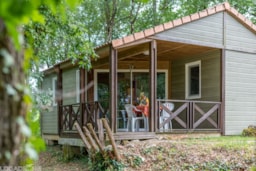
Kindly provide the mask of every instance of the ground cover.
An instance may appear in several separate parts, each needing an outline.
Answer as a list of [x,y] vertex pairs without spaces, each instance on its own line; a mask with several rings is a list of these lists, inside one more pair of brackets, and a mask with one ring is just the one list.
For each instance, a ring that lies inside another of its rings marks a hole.
[[[249,137],[234,136],[216,137],[201,135],[158,135],[157,139],[146,140],[142,141],[134,140],[136,141],[125,141],[117,146],[122,157],[121,165],[117,168],[121,170],[146,170],[150,171],[161,170],[228,170],[235,170],[239,171],[248,170],[252,170],[253,166],[256,166],[256,143],[255,138]],[[68,171],[77,170],[89,170],[90,163],[87,156],[80,156],[79,158],[75,158],[67,162],[63,160],[63,155],[60,147],[58,146],[47,147],[47,151],[40,154],[40,159],[37,164],[43,168],[41,169],[45,171],[52,170],[56,171],[63,170],[70,170]]]

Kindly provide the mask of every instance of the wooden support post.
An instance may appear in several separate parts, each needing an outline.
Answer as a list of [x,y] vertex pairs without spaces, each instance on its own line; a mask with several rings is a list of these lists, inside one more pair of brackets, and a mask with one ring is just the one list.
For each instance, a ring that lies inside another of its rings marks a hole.
[[60,135],[62,133],[63,129],[63,110],[62,106],[63,102],[63,98],[62,81],[62,68],[61,70],[60,65],[57,65],[55,70],[57,74],[57,105],[58,121],[58,134]]
[[94,140],[93,139],[91,135],[89,130],[88,130],[86,126],[83,126],[83,128],[85,135],[87,138],[87,139],[91,146],[93,151],[96,152],[98,151],[98,147]]
[[103,147],[100,141],[95,132],[91,123],[88,123],[87,126],[92,136],[96,142],[101,152],[105,151],[104,150],[104,145]]
[[84,107],[85,99],[85,90],[86,92],[85,87],[85,70],[86,69],[82,68],[80,70],[80,108],[81,116],[80,114],[81,123],[80,121],[81,125],[84,125],[84,115],[85,111],[84,113],[85,109]]
[[118,152],[115,142],[114,137],[110,128],[106,119],[104,118],[102,118],[103,126],[104,126],[106,130],[111,143],[113,148],[114,153],[118,162],[119,160],[120,162],[121,158]]
[[110,109],[111,117],[110,121],[111,129],[114,131],[112,132],[116,132],[116,127],[117,107],[117,84],[118,86],[117,81],[117,62],[118,54],[117,50],[112,47],[110,49],[110,56],[109,60],[110,64],[110,71],[109,75],[110,77],[109,81],[110,89]]
[[76,124],[74,124],[81,138],[85,145],[85,147],[88,153],[90,153],[92,147],[91,146],[87,140],[83,132],[82,131],[80,126],[76,120],[75,123]]
[[100,142],[103,147],[105,146],[104,136],[104,132],[103,128],[102,121],[101,119],[97,119],[98,130],[98,134]]
[[157,77],[156,73],[157,71],[157,44],[155,40],[152,40],[150,43],[150,80],[150,88],[149,101],[150,99],[149,105],[150,109],[149,122],[149,131],[154,133],[157,128],[156,126],[158,121],[156,116],[154,115],[157,113],[156,108],[156,95],[157,85],[156,87]]

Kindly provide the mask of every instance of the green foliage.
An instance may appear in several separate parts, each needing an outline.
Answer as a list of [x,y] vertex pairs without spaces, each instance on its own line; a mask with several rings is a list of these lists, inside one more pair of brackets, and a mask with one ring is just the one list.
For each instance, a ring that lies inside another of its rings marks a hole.
[[[110,41],[112,39],[118,38],[132,33],[141,31],[159,24],[173,20],[205,9],[212,6],[216,5],[220,3],[226,2],[226,0],[169,0],[171,1],[163,0],[144,0],[130,1],[124,0],[120,1],[114,0],[107,1],[93,0],[87,0],[82,3],[81,7],[85,12],[80,14],[89,18],[85,22],[86,26],[88,29],[88,33],[87,35],[92,42],[97,45]],[[240,12],[251,19],[253,21],[255,21],[255,11],[256,5],[255,0],[240,1],[234,0],[229,0],[229,3],[234,7]],[[99,15],[94,15],[96,13]]]
[[148,148],[143,149],[142,153],[145,155],[150,154],[152,153],[153,149],[150,147]]
[[249,170],[252,171],[256,171],[256,166],[254,166]]
[[217,161],[198,163],[192,165],[186,164],[185,165],[182,169],[187,170],[192,170],[190,171],[199,170],[197,171],[201,170],[205,170],[218,171],[223,171],[232,170],[232,166],[231,166],[228,164],[221,161],[218,161],[217,159]]
[[29,23],[25,28],[26,32],[27,41],[34,50],[34,55],[38,57],[39,61],[38,63],[34,63],[35,65],[40,64],[39,68],[40,67],[45,66],[49,67],[63,60],[72,59],[72,63],[78,63],[80,67],[90,69],[91,67],[91,60],[97,57],[93,49],[92,45],[85,36],[87,30],[84,26],[82,21],[77,19],[76,15],[67,7],[65,13],[65,19],[62,18],[59,11],[54,13],[46,6],[40,6],[39,10],[41,14],[45,17],[45,23],[33,22]]
[[[42,1],[26,0],[9,0],[7,1],[0,1],[0,15],[1,17],[4,21],[7,27],[9,35],[11,36],[17,49],[19,49],[22,42],[20,39],[19,34],[17,28],[21,26],[21,24],[25,24],[29,22],[31,18],[34,22],[35,21],[43,22],[43,17],[39,13],[37,9],[42,3],[47,4],[51,9],[55,11],[56,7],[60,2],[60,0],[46,0]],[[67,4],[72,7],[73,7],[77,4],[77,0],[63,0],[63,4],[64,2]]]
[[137,167],[141,165],[143,161],[141,157],[137,156],[136,155],[133,161],[134,166]]
[[[36,59],[38,58],[32,57],[33,51],[32,47],[28,45],[25,54],[24,61],[21,57],[18,64],[21,66],[17,66],[18,72],[14,66],[11,71],[9,69],[13,62],[18,56],[17,54],[14,49],[21,54],[23,53],[23,49],[24,42],[22,33],[21,29],[23,25],[28,23],[32,20],[43,24],[43,16],[39,13],[38,8],[40,6],[44,3],[48,5],[53,12],[58,7],[62,8],[60,4],[68,4],[69,6],[73,6],[78,2],[75,0],[46,0],[42,1],[26,0],[10,0],[6,1],[0,1],[0,12],[1,26],[6,27],[8,35],[14,44],[15,48],[1,49],[1,56],[4,56],[4,63],[3,70],[5,74],[20,72],[22,76],[24,73],[28,74],[28,70],[32,68],[31,62],[32,63],[40,60]],[[20,129],[22,136],[14,137],[15,141],[15,147],[13,147],[13,151],[16,150],[20,150],[24,155],[30,157],[25,159],[23,157],[24,164],[32,163],[32,161],[38,158],[37,151],[44,150],[44,145],[43,140],[39,137],[40,133],[39,120],[39,115],[38,111],[30,108],[32,102],[29,91],[26,85],[23,85],[23,77],[21,76],[22,81],[12,80],[13,85],[7,84],[5,88],[8,92],[8,94],[14,96],[15,103],[19,102],[22,107],[15,109],[18,112],[14,114],[10,113],[10,122],[7,123],[14,123],[16,122]],[[13,157],[12,155],[8,150],[5,154],[7,159],[16,161],[16,153]],[[11,106],[12,100],[6,102],[7,106]],[[65,10],[60,10],[59,15],[63,15]],[[21,150],[16,148],[20,147],[20,142],[24,144],[21,146]],[[10,132],[13,137],[17,133]],[[10,42],[1,42],[3,45]],[[27,114],[25,122],[24,114]],[[11,56],[10,53],[16,54],[16,55]],[[0,80],[0,82],[3,81],[3,86],[5,80]],[[4,32],[1,36],[6,36]],[[18,111],[23,109],[25,111]]]
[[72,159],[74,156],[74,154],[72,150],[70,145],[65,144],[64,146],[63,144],[63,159],[64,161],[68,161]]
[[79,150],[79,154],[77,151],[77,149],[75,151],[74,148],[78,148],[80,147],[74,147],[67,144],[65,144],[61,147],[63,148],[59,148],[62,146],[47,146],[47,150],[46,151],[50,153],[52,158],[58,162],[63,163],[76,162],[82,164],[80,165],[85,165],[87,166],[89,161],[88,160],[87,156],[84,156]]
[[116,171],[122,171],[124,167],[125,166],[121,163],[115,160],[114,157],[113,151],[104,151],[104,152],[103,156],[101,152],[98,152],[90,156],[89,164],[89,170],[93,170],[91,171],[98,170],[102,170],[111,171],[115,170]]
[[236,170],[244,170],[243,166],[238,163],[230,163],[223,161],[216,160],[214,161],[204,162],[193,164],[184,164],[184,167],[181,169],[188,170],[206,170],[219,171]]
[[38,2],[34,2],[29,0],[10,0],[8,1],[1,1],[0,4],[0,14],[1,18],[5,21],[9,35],[11,36],[16,47],[18,50],[20,47],[21,43],[19,39],[19,34],[17,30],[18,26],[21,24],[28,22],[29,19],[28,16],[32,16],[34,20],[35,19],[40,20],[43,18],[40,18],[36,9],[38,5]]
[[100,102],[101,106],[102,104],[103,109],[108,109],[109,105],[109,96],[110,94],[108,85],[101,83],[99,84],[98,85],[98,96],[101,101]]
[[247,128],[242,131],[242,135],[245,136],[249,136],[256,137],[256,126],[251,126],[253,125],[249,126],[247,127],[249,128]]
[[127,164],[132,167],[134,168],[138,168],[143,162],[143,160],[140,156],[128,154],[126,154],[124,155],[127,161]]
[[27,130],[29,133],[25,142],[24,143],[24,154],[25,154],[29,157],[27,158],[25,157],[26,159],[23,164],[25,165],[29,165],[33,164],[33,161],[38,160],[38,153],[45,150],[45,145],[44,141],[41,137],[40,128],[40,115],[38,110],[34,108],[28,112],[26,116],[26,121],[28,125]]

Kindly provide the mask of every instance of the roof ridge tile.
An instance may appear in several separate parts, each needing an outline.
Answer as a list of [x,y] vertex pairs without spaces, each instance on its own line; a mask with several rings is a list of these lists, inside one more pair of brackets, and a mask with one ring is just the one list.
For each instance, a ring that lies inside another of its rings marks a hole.
[[250,27],[256,32],[256,25],[254,24]]
[[124,38],[118,38],[120,39],[116,39],[112,40],[112,46],[115,47],[119,46],[124,44],[123,39]]
[[185,16],[181,18],[181,19],[183,23],[184,24],[190,22],[191,22],[191,18],[189,14],[188,16]]
[[181,18],[179,18],[174,20],[173,19],[173,23],[174,27],[176,27],[180,25],[182,25],[182,21]]
[[211,15],[216,13],[216,8],[214,7],[210,7],[212,8],[208,8],[207,11],[208,15]]
[[129,43],[135,40],[134,35],[135,34],[131,34],[123,38],[124,42],[125,43]]
[[225,9],[230,9],[231,8],[230,3],[226,2],[223,3]]
[[154,34],[154,29],[153,28],[149,28],[149,29],[144,30],[145,37],[150,36]]
[[134,36],[135,40],[143,39],[145,36],[144,32],[142,31],[140,32],[138,32],[134,33]]
[[163,24],[165,30],[175,27],[174,26],[172,21],[170,21]]
[[239,13],[238,13],[237,17],[242,21],[245,22],[246,17],[243,15]]
[[208,16],[207,11],[208,10],[205,10],[197,12],[199,13],[199,17],[202,18]]
[[156,33],[161,32],[165,30],[163,24],[161,24],[154,27],[155,34]]
[[192,21],[196,20],[200,18],[199,13],[195,13],[190,15],[191,19],[191,21]]
[[216,10],[216,14],[218,12],[224,11],[226,8],[226,7],[225,3],[220,3],[222,4],[219,4],[215,6]]

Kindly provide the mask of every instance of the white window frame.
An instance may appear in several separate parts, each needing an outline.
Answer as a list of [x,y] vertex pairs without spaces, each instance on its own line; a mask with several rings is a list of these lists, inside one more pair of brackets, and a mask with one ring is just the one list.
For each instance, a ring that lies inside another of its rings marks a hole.
[[52,102],[53,106],[57,106],[56,95],[56,91],[57,81],[57,77],[53,77],[52,80],[52,91],[53,95],[52,93],[52,98],[53,104]]
[[76,103],[80,103],[80,70],[76,70]]
[[[201,60],[197,61],[188,63],[185,64],[185,99],[197,99],[201,98]],[[193,67],[194,67],[197,66],[199,67],[199,94],[193,95],[189,95],[191,94],[190,91],[190,79],[191,81],[190,77],[191,73],[190,75],[190,68]]]

